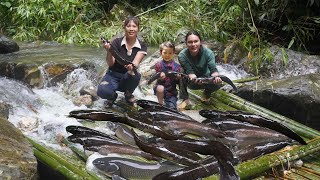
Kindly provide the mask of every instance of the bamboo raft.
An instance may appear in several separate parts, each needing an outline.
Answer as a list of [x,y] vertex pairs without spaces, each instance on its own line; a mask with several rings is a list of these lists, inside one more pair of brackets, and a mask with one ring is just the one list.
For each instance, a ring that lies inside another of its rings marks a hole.
[[[240,110],[258,114],[269,119],[279,122],[290,128],[306,140],[308,144],[306,145],[297,145],[269,154],[265,155],[253,160],[246,161],[236,166],[236,169],[241,179],[307,179],[320,179],[320,132],[274,112],[245,100],[235,95],[222,90],[218,90],[212,94],[209,105],[205,105],[201,104],[201,91],[192,91],[190,94],[192,100],[199,103],[197,104],[198,108],[204,107],[219,110]],[[60,173],[68,179],[102,179],[86,170],[85,166],[85,162],[79,159],[84,159],[87,157],[78,158],[75,156],[67,156],[51,150],[41,145],[30,139],[29,139],[33,146],[35,156],[38,160],[54,170]],[[203,179],[211,180],[215,179],[219,179],[219,175],[214,175]],[[79,156],[86,156],[74,149],[73,150]],[[302,162],[300,164],[296,162]],[[72,149],[72,144],[70,147]]]

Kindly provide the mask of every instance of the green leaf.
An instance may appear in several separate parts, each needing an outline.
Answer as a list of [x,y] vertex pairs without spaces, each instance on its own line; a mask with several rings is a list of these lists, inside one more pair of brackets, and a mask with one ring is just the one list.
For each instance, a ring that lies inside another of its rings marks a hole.
[[282,55],[282,59],[284,66],[286,66],[288,61],[288,55],[283,47],[282,49],[281,47]]
[[9,2],[3,2],[5,3],[1,2],[0,4],[6,6],[8,8],[12,7],[11,6],[11,3]]
[[293,44],[294,44],[295,40],[295,38],[292,38],[287,48],[290,49]]

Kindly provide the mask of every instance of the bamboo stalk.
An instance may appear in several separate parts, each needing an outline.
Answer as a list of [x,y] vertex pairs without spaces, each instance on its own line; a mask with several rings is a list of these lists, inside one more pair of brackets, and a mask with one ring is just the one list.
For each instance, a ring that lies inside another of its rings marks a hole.
[[38,160],[52,169],[58,172],[68,179],[73,180],[83,179],[82,178],[82,177],[69,170],[69,169],[62,165],[57,161],[49,156],[48,156],[44,153],[35,148],[33,148],[33,151],[35,156]]
[[[309,142],[308,145],[294,147],[292,150],[276,152],[274,153],[262,156],[254,160],[250,160],[242,163],[236,166],[236,169],[241,179],[247,179],[253,177],[262,173],[272,168],[289,162],[298,159],[302,158],[310,154],[320,151],[320,139],[316,139]],[[212,180],[210,179],[215,179],[218,177],[215,175],[204,179]]]
[[320,176],[315,173],[317,172],[313,171],[312,173],[312,170],[306,170],[306,167],[305,169],[301,168],[297,169],[296,169],[295,173],[296,173],[304,177],[306,178],[304,179],[320,179]]
[[311,172],[320,176],[320,167],[316,165],[308,163],[304,163],[303,166],[304,167],[300,167],[303,169],[307,171]]
[[285,176],[285,180],[288,180],[286,179],[291,180],[310,180],[308,179],[307,179],[304,177],[296,173],[290,173]]
[[80,160],[86,162],[88,158],[88,156],[83,152],[85,151],[82,151],[77,148],[65,138],[63,136],[62,143],[69,147]]
[[[200,108],[205,109],[212,109],[224,111],[229,110],[236,110],[236,109],[216,99],[212,98],[209,99],[209,104],[207,104],[201,103]],[[190,96],[191,99],[195,101],[201,102],[201,96],[202,92],[198,90],[194,90],[189,92]]]
[[150,9],[137,15],[134,16],[137,17],[138,17],[147,13],[154,10],[166,5],[170,3],[175,1],[176,0],[172,0],[170,1],[165,3],[155,7],[155,8]]
[[34,148],[35,148],[46,155],[47,156],[51,158],[56,160],[59,163],[64,166],[75,174],[76,174],[84,178],[89,179],[97,179],[97,178],[93,176],[86,171],[85,167],[82,167],[76,166],[70,163],[62,157],[60,156],[62,155],[58,155],[52,151],[37,143],[31,139],[30,138],[26,138],[30,141]]
[[222,102],[237,109],[250,112],[257,114],[258,114],[264,117],[284,124],[300,135],[306,137],[304,138],[312,139],[318,136],[320,136],[320,132],[304,125],[286,117],[279,114],[273,112],[267,109],[250,102],[243,99],[233,94],[220,90],[217,91],[213,93],[212,92],[212,97],[217,99]]
[[235,83],[241,83],[255,81],[260,79],[262,77],[258,76],[253,76],[255,77],[250,77],[234,80],[232,81]]

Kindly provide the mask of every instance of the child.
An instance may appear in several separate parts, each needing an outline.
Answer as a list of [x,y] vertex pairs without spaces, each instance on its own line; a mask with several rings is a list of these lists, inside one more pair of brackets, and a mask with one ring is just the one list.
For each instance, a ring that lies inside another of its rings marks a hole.
[[175,48],[174,44],[169,41],[165,42],[160,45],[160,53],[162,57],[162,60],[158,62],[155,66],[156,72],[161,72],[160,77],[157,81],[155,86],[154,87],[154,92],[158,99],[158,102],[162,105],[163,105],[165,101],[165,107],[176,109],[177,107],[177,99],[178,101],[177,94],[178,94],[176,86],[179,82],[180,76],[172,77],[166,77],[166,73],[165,72],[171,71],[180,72],[180,65],[174,61],[173,57],[174,55]]

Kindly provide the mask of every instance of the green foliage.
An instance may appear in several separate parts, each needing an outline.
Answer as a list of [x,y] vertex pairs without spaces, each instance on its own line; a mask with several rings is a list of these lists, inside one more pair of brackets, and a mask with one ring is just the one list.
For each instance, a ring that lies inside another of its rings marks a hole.
[[7,27],[8,31],[12,31],[11,30],[10,26],[11,28],[10,22],[13,13],[9,11],[15,6],[15,0],[2,0],[0,3],[0,33],[4,33],[1,31],[7,31],[4,29],[2,28]]
[[[273,60],[272,54],[268,48],[270,43],[276,43],[288,48],[303,50],[307,49],[306,44],[310,41],[319,36],[320,23],[319,10],[320,0],[310,0],[306,2],[299,0],[250,1],[246,0],[179,0],[175,1],[169,0],[150,1],[114,0],[103,1],[99,0],[4,0],[0,1],[0,13],[1,17],[0,22],[1,31],[21,41],[49,40],[64,43],[88,44],[100,46],[99,36],[103,36],[109,39],[123,30],[121,25],[126,16],[140,14],[142,36],[149,45],[158,45],[162,42],[170,40],[174,41],[181,29],[198,30],[204,39],[215,39],[222,42],[235,41],[241,42],[248,52],[247,68],[255,74],[263,73],[263,68],[267,67]],[[283,50],[283,64],[287,64],[287,56]],[[168,4],[157,9],[157,6],[164,3]]]
[[10,22],[16,27],[11,32],[14,38],[23,41],[46,40],[52,40],[67,43],[91,44],[93,40],[92,39],[98,40],[99,36],[97,30],[101,30],[101,25],[100,20],[104,13],[101,9],[97,8],[98,6],[95,1],[77,0],[62,0],[64,1],[56,0],[19,0],[15,1],[16,5],[5,11],[14,14]]

